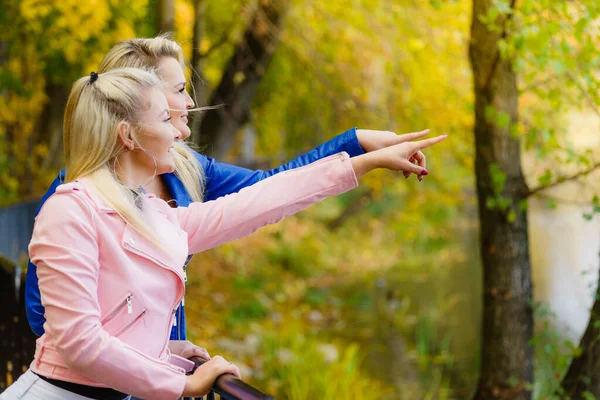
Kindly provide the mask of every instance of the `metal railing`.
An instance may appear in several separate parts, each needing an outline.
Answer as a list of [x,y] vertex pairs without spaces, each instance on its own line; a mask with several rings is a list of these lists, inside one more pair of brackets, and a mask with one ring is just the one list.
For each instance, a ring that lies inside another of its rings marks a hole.
[[[33,358],[36,338],[28,324],[25,313],[24,294],[24,288],[25,276],[24,271],[13,262],[0,254],[0,315],[0,393],[13,382],[27,369]],[[275,399],[230,374],[226,374],[219,377],[215,382],[212,392],[207,396],[207,400],[215,399],[215,393],[223,400],[273,400]],[[197,366],[193,370],[207,361],[199,357],[195,357],[191,359]]]
[[[24,372],[33,358],[36,337],[31,330],[26,319],[24,299],[25,273],[17,264],[27,253],[33,227],[35,213],[41,200],[34,200],[0,208],[0,290],[0,366],[0,393]],[[207,400],[215,399],[215,393],[225,400],[265,400],[274,398],[253,387],[232,375],[226,374],[219,377],[215,382],[213,391],[207,396]],[[206,361],[198,356],[192,359],[196,364],[196,368]]]
[[[275,400],[273,397],[263,392],[244,382],[231,374],[223,374],[216,379],[213,388],[212,392],[207,395],[207,400],[211,400],[215,399],[215,393],[219,395],[221,399],[226,400]],[[188,375],[192,374],[197,367],[208,361],[200,357],[189,358],[197,365],[195,367]]]

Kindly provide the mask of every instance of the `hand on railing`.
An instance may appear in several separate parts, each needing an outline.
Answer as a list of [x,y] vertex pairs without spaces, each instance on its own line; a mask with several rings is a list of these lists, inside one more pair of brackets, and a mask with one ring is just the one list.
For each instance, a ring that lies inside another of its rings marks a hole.
[[[271,395],[266,394],[244,382],[231,374],[223,374],[216,379],[212,389],[223,398],[221,399],[230,400],[275,400]],[[208,361],[200,357],[193,357],[189,359],[195,363],[194,369],[187,374],[190,375],[201,365]]]

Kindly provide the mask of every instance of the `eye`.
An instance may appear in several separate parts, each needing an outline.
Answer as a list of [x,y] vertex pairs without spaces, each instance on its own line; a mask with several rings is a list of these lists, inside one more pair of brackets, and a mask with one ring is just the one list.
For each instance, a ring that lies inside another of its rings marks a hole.
[[172,117],[169,116],[166,120],[162,121],[165,122],[170,122],[172,118]]
[[182,94],[185,92],[185,87],[182,87],[178,92]]

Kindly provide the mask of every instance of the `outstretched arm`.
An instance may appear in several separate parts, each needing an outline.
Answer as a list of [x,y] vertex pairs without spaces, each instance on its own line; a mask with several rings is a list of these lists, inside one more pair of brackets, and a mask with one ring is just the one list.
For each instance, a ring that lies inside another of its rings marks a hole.
[[[276,222],[330,196],[340,194],[357,186],[357,179],[374,169],[381,168],[417,174],[421,176],[429,174],[424,168],[414,161],[423,148],[430,146],[444,139],[445,135],[435,138],[414,142],[406,142],[355,157],[349,158],[347,152],[331,156],[304,167],[288,171],[271,177],[241,191],[206,203],[193,203],[188,207],[177,208],[178,218],[182,229],[188,233],[189,253],[196,253],[247,235],[266,225]],[[411,139],[416,139],[426,135],[426,131],[407,135]]]
[[261,170],[253,170],[219,162],[213,159],[197,153],[197,157],[203,168],[206,179],[206,185],[204,199],[206,201],[214,200],[225,195],[237,192],[244,188],[276,174],[307,165],[323,158],[342,152],[347,152],[351,157],[365,153],[359,142],[356,128],[352,128],[329,141],[306,153],[276,168],[267,171]]
[[347,152],[325,158],[307,166],[283,172],[245,188],[234,194],[227,195],[216,200],[203,203],[193,203],[188,207],[180,207],[176,209],[181,228],[188,233],[188,247],[191,254],[199,252],[247,235],[266,225],[274,223],[329,196],[340,194],[353,188],[358,184]]
[[[257,170],[252,170],[228,164],[218,162],[201,154],[196,155],[202,165],[206,178],[205,201],[213,200],[231,193],[235,193],[244,188],[281,172],[304,166],[334,154],[345,152],[351,157],[359,156],[367,152],[371,152],[405,142],[413,133],[401,135],[388,131],[370,130],[353,128],[339,135],[309,152],[289,162],[269,171]],[[425,161],[424,157],[413,160],[424,168]],[[407,178],[410,173],[404,174]],[[418,133],[428,132],[428,130]]]

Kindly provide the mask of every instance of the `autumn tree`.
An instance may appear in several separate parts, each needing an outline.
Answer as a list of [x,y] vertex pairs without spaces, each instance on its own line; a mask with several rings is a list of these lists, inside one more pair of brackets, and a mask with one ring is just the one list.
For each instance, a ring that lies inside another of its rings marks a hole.
[[[203,118],[198,128],[200,132],[194,133],[199,145],[205,149],[208,154],[221,160],[231,147],[235,134],[249,120],[251,107],[259,86],[264,76],[279,42],[284,17],[289,4],[288,0],[263,0],[258,2],[258,6],[224,68],[220,82],[212,92],[208,104],[217,108],[208,112]],[[195,35],[201,35],[201,27],[196,25]],[[196,4],[196,9],[199,13],[201,4]],[[199,60],[198,54],[195,61],[197,66]],[[195,39],[196,44],[200,41]]]
[[[482,17],[490,14],[493,4],[492,0],[474,0],[470,50],[475,96],[475,141],[476,163],[475,167],[480,220],[480,244],[484,272],[483,315],[483,337],[481,357],[481,374],[475,399],[526,399],[530,397],[523,384],[514,385],[509,382],[512,377],[521,382],[531,382],[533,377],[532,350],[528,343],[533,333],[533,316],[530,302],[532,297],[531,270],[528,249],[526,212],[519,205],[525,198],[527,190],[520,163],[520,141],[511,135],[510,126],[518,122],[518,101],[517,78],[509,59],[501,57],[497,41],[504,39],[511,14],[505,14],[495,19],[496,27],[493,31]],[[506,121],[500,125],[494,115],[501,115]]]
[[[597,38],[588,29],[598,14],[597,6],[584,0],[575,4],[531,1],[474,0],[471,31],[470,58],[473,70],[475,105],[476,172],[481,232],[480,242],[484,274],[484,288],[483,339],[481,355],[481,373],[475,399],[527,399],[531,397],[530,386],[533,376],[533,352],[529,343],[533,334],[532,296],[526,213],[526,200],[547,188],[584,175],[599,166],[593,164],[588,155],[577,154],[565,146],[555,114],[548,116],[547,111],[550,106],[555,112],[583,105],[572,101],[574,92],[582,96],[588,106],[597,104],[598,96],[592,92],[598,79],[590,74],[586,68],[596,63],[591,45]],[[559,176],[550,166],[540,178],[537,187],[529,188],[524,180],[521,167],[520,142],[524,142],[526,147],[562,163],[578,163],[583,170],[571,176]],[[574,390],[573,382],[582,380],[574,376],[583,371],[589,371],[596,351],[592,345],[593,332],[586,332],[582,344],[583,356],[574,360],[563,388],[568,392]],[[518,103],[520,95],[537,99],[541,106],[519,110]]]

